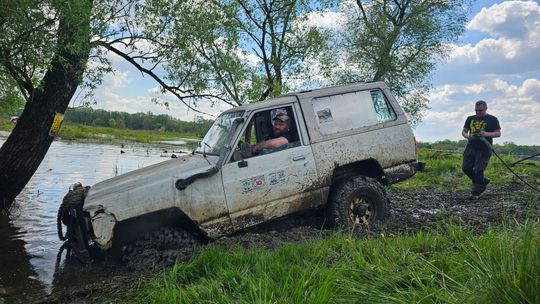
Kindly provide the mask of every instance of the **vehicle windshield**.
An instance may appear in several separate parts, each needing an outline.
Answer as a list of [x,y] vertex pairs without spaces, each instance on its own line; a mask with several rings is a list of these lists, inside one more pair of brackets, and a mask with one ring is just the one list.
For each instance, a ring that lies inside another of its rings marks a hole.
[[235,119],[241,117],[244,111],[240,111],[238,112],[232,112],[220,115],[215,121],[212,126],[208,131],[198,147],[194,152],[201,153],[212,155],[219,155],[223,147],[226,143],[226,141],[232,126]]

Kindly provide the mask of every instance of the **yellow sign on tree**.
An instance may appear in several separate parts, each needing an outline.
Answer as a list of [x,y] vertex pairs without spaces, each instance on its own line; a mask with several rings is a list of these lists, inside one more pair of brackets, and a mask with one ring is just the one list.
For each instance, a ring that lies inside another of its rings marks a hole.
[[51,136],[56,137],[58,134],[60,130],[62,122],[63,122],[64,115],[60,113],[56,112],[54,119],[49,132],[49,136]]

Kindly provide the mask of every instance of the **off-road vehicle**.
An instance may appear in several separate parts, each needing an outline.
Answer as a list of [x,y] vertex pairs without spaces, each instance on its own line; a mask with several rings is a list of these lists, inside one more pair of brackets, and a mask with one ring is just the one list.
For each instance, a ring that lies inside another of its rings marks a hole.
[[[267,101],[248,104],[225,111],[216,119],[197,149],[190,154],[156,164],[85,187],[78,184],[71,187],[59,210],[58,227],[60,239],[67,239],[73,254],[83,261],[88,261],[94,253],[104,252],[119,253],[124,245],[132,242],[148,232],[170,227],[165,231],[181,242],[192,233],[211,240],[266,221],[311,208],[326,208],[328,222],[333,225],[348,227],[384,220],[388,216],[389,202],[383,186],[411,177],[416,171],[417,151],[413,133],[402,110],[386,85],[380,82],[375,82],[312,90],[284,95]],[[272,137],[273,123],[278,114],[288,116],[290,139],[288,143],[276,149],[262,151],[256,155],[252,155],[252,145]],[[66,236],[62,232],[62,222],[67,226]],[[150,237],[160,238],[159,232]]]

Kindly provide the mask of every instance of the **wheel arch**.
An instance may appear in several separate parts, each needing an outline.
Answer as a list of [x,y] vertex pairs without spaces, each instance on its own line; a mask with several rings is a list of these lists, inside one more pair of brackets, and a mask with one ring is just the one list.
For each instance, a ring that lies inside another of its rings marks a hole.
[[332,175],[328,190],[325,194],[324,199],[327,205],[337,186],[351,178],[361,175],[373,178],[380,182],[383,186],[387,184],[387,180],[385,176],[384,171],[378,161],[372,158],[363,160],[336,167],[333,172]]
[[124,245],[137,239],[149,232],[154,231],[162,227],[179,227],[203,237],[205,236],[205,234],[196,223],[189,218],[182,210],[176,207],[171,207],[142,215],[119,222],[115,226],[113,232],[113,244],[110,250],[112,254],[119,253]]
[[383,185],[387,183],[384,171],[378,161],[372,158],[348,164],[335,168],[332,177],[331,186],[340,183],[340,182],[353,176],[364,175],[362,176],[370,177],[376,179],[383,184]]

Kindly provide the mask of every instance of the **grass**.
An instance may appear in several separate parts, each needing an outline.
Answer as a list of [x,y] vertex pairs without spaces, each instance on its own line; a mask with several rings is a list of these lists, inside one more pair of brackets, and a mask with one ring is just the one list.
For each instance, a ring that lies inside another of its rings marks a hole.
[[285,246],[273,251],[258,249],[245,250],[240,248],[231,251],[215,246],[209,246],[188,262],[179,264],[161,276],[147,283],[145,289],[124,295],[124,301],[132,303],[540,303],[540,293],[536,292],[540,285],[540,223],[536,220],[511,228],[492,229],[482,235],[476,235],[461,228],[459,224],[443,224],[437,231],[370,239],[356,239],[339,233],[329,238]]
[[[465,191],[469,189],[471,183],[467,176],[465,176],[461,169],[462,154],[458,152],[452,152],[422,149],[419,156],[419,161],[426,162],[426,167],[423,172],[419,172],[412,178],[392,186],[392,188],[403,189],[428,188],[437,191],[446,191],[451,188],[460,191]],[[493,155],[485,172],[485,176],[491,179],[490,187],[497,186],[502,186],[521,183],[500,161],[495,155]],[[511,168],[529,183],[540,189],[540,162],[531,160],[525,161]],[[512,157],[505,155],[499,155],[507,164],[511,164],[517,160]]]
[[6,131],[10,132],[13,129],[14,125],[9,119],[0,117],[0,131]]
[[[102,143],[109,142],[127,141],[131,142],[148,143],[171,140],[186,139],[196,141],[200,139],[195,134],[171,132],[142,130],[121,129],[106,127],[92,126],[64,123],[61,128],[59,136],[61,139],[68,140],[76,140]],[[0,119],[0,130],[5,131],[11,131],[14,126],[8,119]]]
[[149,143],[158,141],[177,140],[180,138],[186,138],[195,140],[199,139],[192,134],[183,134],[172,132],[142,130],[120,129],[105,127],[66,124],[62,126],[59,136],[63,139],[68,140],[85,140],[102,142],[119,141],[119,140],[132,142]]

